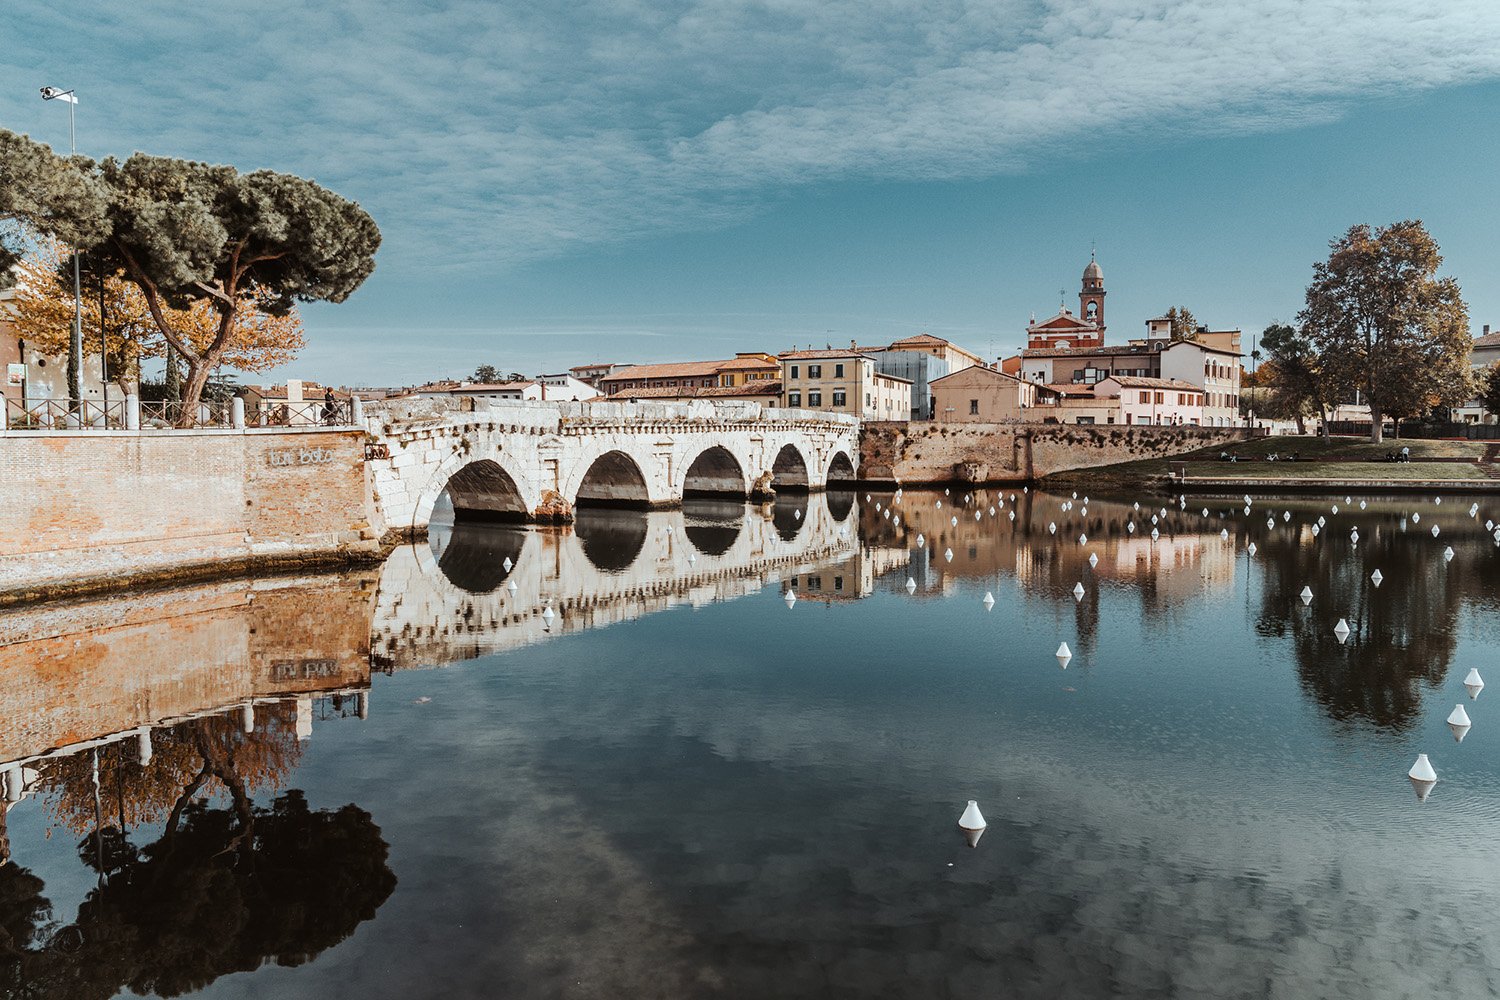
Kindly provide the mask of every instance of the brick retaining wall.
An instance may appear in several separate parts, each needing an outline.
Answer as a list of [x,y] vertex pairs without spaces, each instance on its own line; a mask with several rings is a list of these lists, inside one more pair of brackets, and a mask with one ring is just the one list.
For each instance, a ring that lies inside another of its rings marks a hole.
[[910,484],[959,482],[1026,483],[1059,472],[1152,458],[1162,458],[1245,439],[1251,432],[1238,428],[1047,424],[989,424],[938,422],[871,422],[862,425],[860,475],[861,480]]
[[378,548],[364,466],[364,433],[353,430],[299,431],[82,432],[0,436],[0,603],[68,589],[92,589],[137,579],[185,576],[209,566],[260,566],[373,556]]

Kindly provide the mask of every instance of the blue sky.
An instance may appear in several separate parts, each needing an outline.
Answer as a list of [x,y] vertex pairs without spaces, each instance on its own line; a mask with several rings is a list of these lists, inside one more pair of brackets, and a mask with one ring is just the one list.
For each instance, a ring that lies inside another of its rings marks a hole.
[[79,151],[96,156],[141,150],[308,174],[371,210],[385,233],[376,274],[346,304],[305,309],[310,348],[286,373],[340,383],[384,384],[466,373],[482,362],[530,373],[596,360],[672,360],[831,342],[878,342],[927,329],[992,357],[1016,350],[1029,315],[1052,312],[1063,288],[1072,303],[1093,242],[1105,273],[1110,339],[1123,339],[1172,304],[1188,305],[1203,323],[1252,331],[1295,313],[1312,264],[1349,224],[1422,217],[1465,291],[1474,325],[1499,325],[1500,5],[1491,0],[1238,0],[1050,0],[751,0],[309,3],[278,0],[233,8],[141,0],[119,5],[61,2],[8,9],[0,55],[0,125],[65,146],[66,114],[36,95],[43,83],[79,89]]

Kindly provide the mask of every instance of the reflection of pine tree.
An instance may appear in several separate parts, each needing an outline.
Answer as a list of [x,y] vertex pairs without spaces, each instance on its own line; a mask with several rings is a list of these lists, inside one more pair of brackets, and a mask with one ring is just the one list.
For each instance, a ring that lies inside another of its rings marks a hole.
[[[186,790],[162,839],[138,852],[109,851],[113,875],[83,901],[76,922],[41,938],[50,911],[40,879],[11,864],[0,868],[0,981],[10,997],[107,999],[123,988],[170,997],[201,989],[225,973],[254,970],[269,960],[284,966],[301,965],[349,936],[361,921],[371,919],[397,883],[387,864],[388,848],[368,813],[350,804],[336,810],[310,810],[300,790],[279,795],[268,809],[249,805],[212,810]],[[96,840],[90,835],[80,846],[80,854],[92,864]],[[118,848],[126,842],[115,830],[107,839]]]

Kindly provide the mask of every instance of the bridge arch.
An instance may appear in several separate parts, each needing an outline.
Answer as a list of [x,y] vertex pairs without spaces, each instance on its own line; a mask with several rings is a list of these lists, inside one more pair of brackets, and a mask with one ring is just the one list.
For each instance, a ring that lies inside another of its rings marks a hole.
[[745,508],[742,502],[721,500],[691,500],[684,504],[684,533],[689,542],[700,552],[706,555],[721,556],[730,551],[741,534]]
[[646,544],[649,524],[647,515],[629,510],[598,508],[591,509],[586,505],[577,513],[572,532],[578,539],[586,559],[597,570],[610,574],[623,573],[633,565]]
[[835,488],[834,483],[845,487],[850,486],[855,478],[855,468],[847,452],[839,450],[833,456],[828,467],[826,478],[829,488]]
[[726,448],[717,444],[702,451],[686,469],[681,496],[704,495],[728,495],[744,497],[748,491],[743,464]]
[[434,494],[426,512],[430,517],[431,507],[443,491],[447,492],[453,504],[455,521],[523,521],[529,518],[530,510],[514,478],[493,459],[481,459],[466,464],[451,474]]
[[[527,536],[523,529],[508,528],[482,523],[463,522],[452,525],[451,529],[434,531],[428,543],[437,554],[438,569],[447,580],[462,591],[472,594],[492,593],[500,588],[520,561]],[[511,561],[511,570],[504,567],[507,559]]]
[[612,450],[599,455],[587,468],[576,490],[574,506],[613,506],[646,508],[651,505],[648,485],[645,475],[634,458],[620,450]]
[[795,444],[788,443],[782,447],[777,454],[772,466],[772,486],[779,491],[801,492],[810,489],[810,481],[808,465],[801,452]]

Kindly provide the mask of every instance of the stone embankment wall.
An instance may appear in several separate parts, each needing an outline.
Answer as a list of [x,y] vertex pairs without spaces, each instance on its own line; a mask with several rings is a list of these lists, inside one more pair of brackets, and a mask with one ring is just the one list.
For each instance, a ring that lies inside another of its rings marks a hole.
[[872,482],[921,483],[1023,483],[1061,472],[1151,458],[1163,458],[1244,439],[1249,431],[1233,428],[1036,424],[982,424],[931,422],[881,422],[862,425],[859,479]]
[[216,570],[314,563],[375,557],[379,534],[364,471],[364,433],[354,430],[252,431],[13,433],[0,440],[0,603],[115,585],[126,580],[181,578]]

